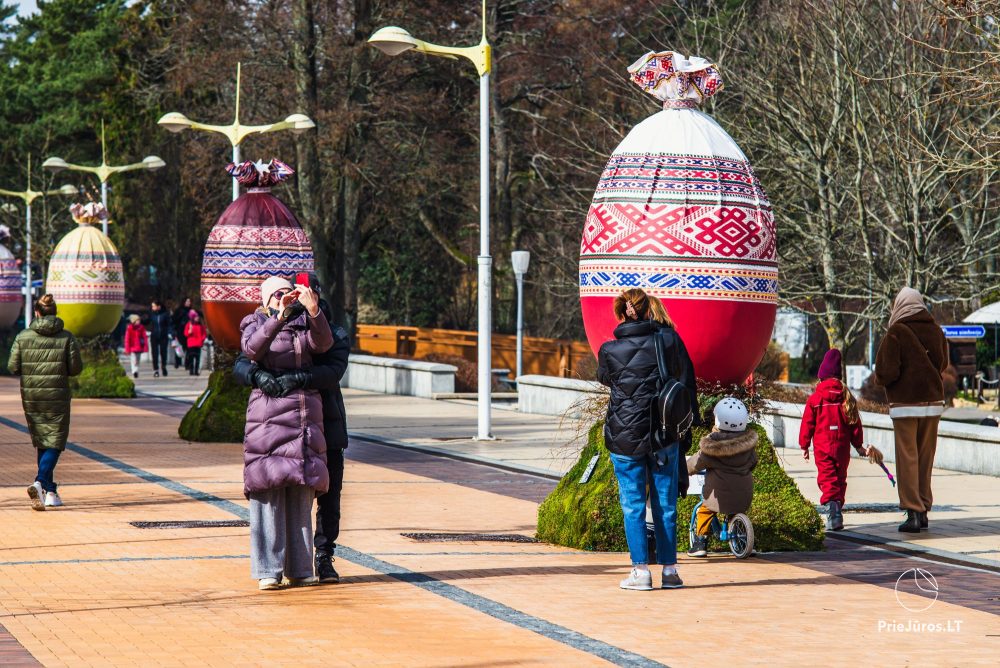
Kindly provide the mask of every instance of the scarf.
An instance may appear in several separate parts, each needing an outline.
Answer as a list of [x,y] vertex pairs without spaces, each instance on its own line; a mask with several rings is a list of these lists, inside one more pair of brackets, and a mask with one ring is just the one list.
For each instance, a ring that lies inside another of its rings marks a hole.
[[890,328],[895,324],[901,320],[927,310],[920,293],[914,289],[907,287],[903,287],[900,291],[894,301],[891,312],[888,327]]

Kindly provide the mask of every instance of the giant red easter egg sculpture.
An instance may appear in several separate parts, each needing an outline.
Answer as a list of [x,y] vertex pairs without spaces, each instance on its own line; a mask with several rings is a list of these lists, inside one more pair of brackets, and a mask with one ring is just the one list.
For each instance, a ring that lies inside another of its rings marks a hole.
[[270,193],[270,187],[284,180],[295,171],[276,159],[266,164],[247,161],[238,165],[230,164],[226,170],[248,189],[225,210],[211,231],[204,251],[201,279],[201,301],[207,325],[217,346],[236,352],[240,346],[240,321],[260,306],[260,285],[269,276],[281,276],[293,282],[297,272],[312,272],[314,263],[309,240],[292,212],[279,200]]
[[687,59],[673,52],[647,53],[629,68],[633,82],[664,102],[664,109],[637,125],[616,148],[601,177],[584,227],[580,263],[580,293],[585,328],[593,351],[610,338],[617,323],[611,308],[615,296],[625,289],[638,287],[662,299],[686,344],[699,378],[727,384],[742,383],[760,360],[769,342],[776,314],[777,274],[774,221],[770,204],[744,153],[714,120],[696,108],[699,102],[720,90],[723,83],[716,67],[702,58]]

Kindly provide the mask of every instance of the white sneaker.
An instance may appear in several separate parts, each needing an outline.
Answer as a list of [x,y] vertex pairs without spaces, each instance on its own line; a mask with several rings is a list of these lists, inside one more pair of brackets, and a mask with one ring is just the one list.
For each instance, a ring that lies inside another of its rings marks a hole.
[[258,584],[259,590],[263,591],[272,590],[276,590],[281,588],[281,584],[279,580],[275,578],[262,578],[258,580]]
[[32,508],[37,511],[45,511],[45,504],[44,502],[45,494],[40,482],[35,481],[32,485],[27,488],[27,492],[31,501]]
[[59,507],[63,506],[63,503],[57,492],[46,492],[45,495],[44,505],[47,507]]
[[645,570],[633,568],[627,578],[623,579],[620,583],[620,588],[628,590],[633,590],[648,591],[653,589],[651,573],[649,570]]

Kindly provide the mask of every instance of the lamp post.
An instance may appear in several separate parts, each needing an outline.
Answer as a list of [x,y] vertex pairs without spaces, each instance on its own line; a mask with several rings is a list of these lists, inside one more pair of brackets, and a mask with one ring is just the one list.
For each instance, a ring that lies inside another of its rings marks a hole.
[[[247,136],[257,133],[266,133],[284,130],[292,130],[296,135],[315,127],[315,123],[305,114],[291,114],[281,122],[259,125],[244,125],[239,122],[241,75],[241,63],[237,63],[237,69],[235,114],[233,123],[229,125],[214,125],[195,122],[178,112],[170,112],[164,115],[158,120],[158,124],[171,132],[177,133],[189,129],[218,133],[228,137],[232,147],[232,162],[238,164],[240,161],[240,144]],[[239,198],[239,184],[234,176],[232,183],[232,200]]]
[[515,380],[522,375],[523,343],[523,279],[529,265],[530,255],[529,251],[513,251],[511,254],[512,263],[516,281],[517,297],[517,333],[516,356],[516,373]]
[[480,253],[477,259],[478,273],[478,414],[477,440],[492,440],[491,427],[491,276],[492,260],[489,247],[489,76],[491,69],[491,48],[486,38],[486,1],[482,0],[482,32],[479,44],[468,47],[453,47],[443,46],[416,39],[404,29],[394,26],[384,27],[375,32],[367,42],[389,56],[395,56],[410,50],[452,59],[463,57],[474,63],[480,78],[480,129]]
[[[101,184],[101,199],[106,211],[108,207],[107,190],[107,181],[112,174],[143,169],[148,170],[156,170],[165,166],[165,162],[160,158],[154,155],[147,156],[139,163],[117,166],[111,166],[107,164],[106,156],[105,133],[104,120],[101,124],[102,163],[95,167],[70,163],[59,157],[50,157],[43,162],[42,166],[55,172],[66,170],[78,171],[91,173],[97,176]],[[102,231],[106,236],[108,232],[108,222],[106,218],[102,223]]]
[[26,225],[25,234],[25,283],[24,287],[25,299],[25,328],[29,326],[31,322],[32,307],[31,303],[32,289],[31,262],[31,203],[40,196],[55,195],[74,196],[78,194],[77,188],[70,185],[63,185],[59,189],[44,191],[36,191],[31,189],[31,158],[29,154],[27,166],[27,187],[25,191],[15,191],[0,189],[0,196],[15,197],[21,199],[25,205],[25,221]]

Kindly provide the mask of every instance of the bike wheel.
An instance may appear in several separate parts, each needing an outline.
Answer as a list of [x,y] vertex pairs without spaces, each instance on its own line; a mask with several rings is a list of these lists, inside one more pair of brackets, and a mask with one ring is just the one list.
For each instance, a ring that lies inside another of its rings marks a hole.
[[742,559],[749,557],[752,554],[754,546],[754,533],[752,524],[748,517],[742,513],[734,514],[729,520],[728,525],[728,540],[731,551],[737,558]]

